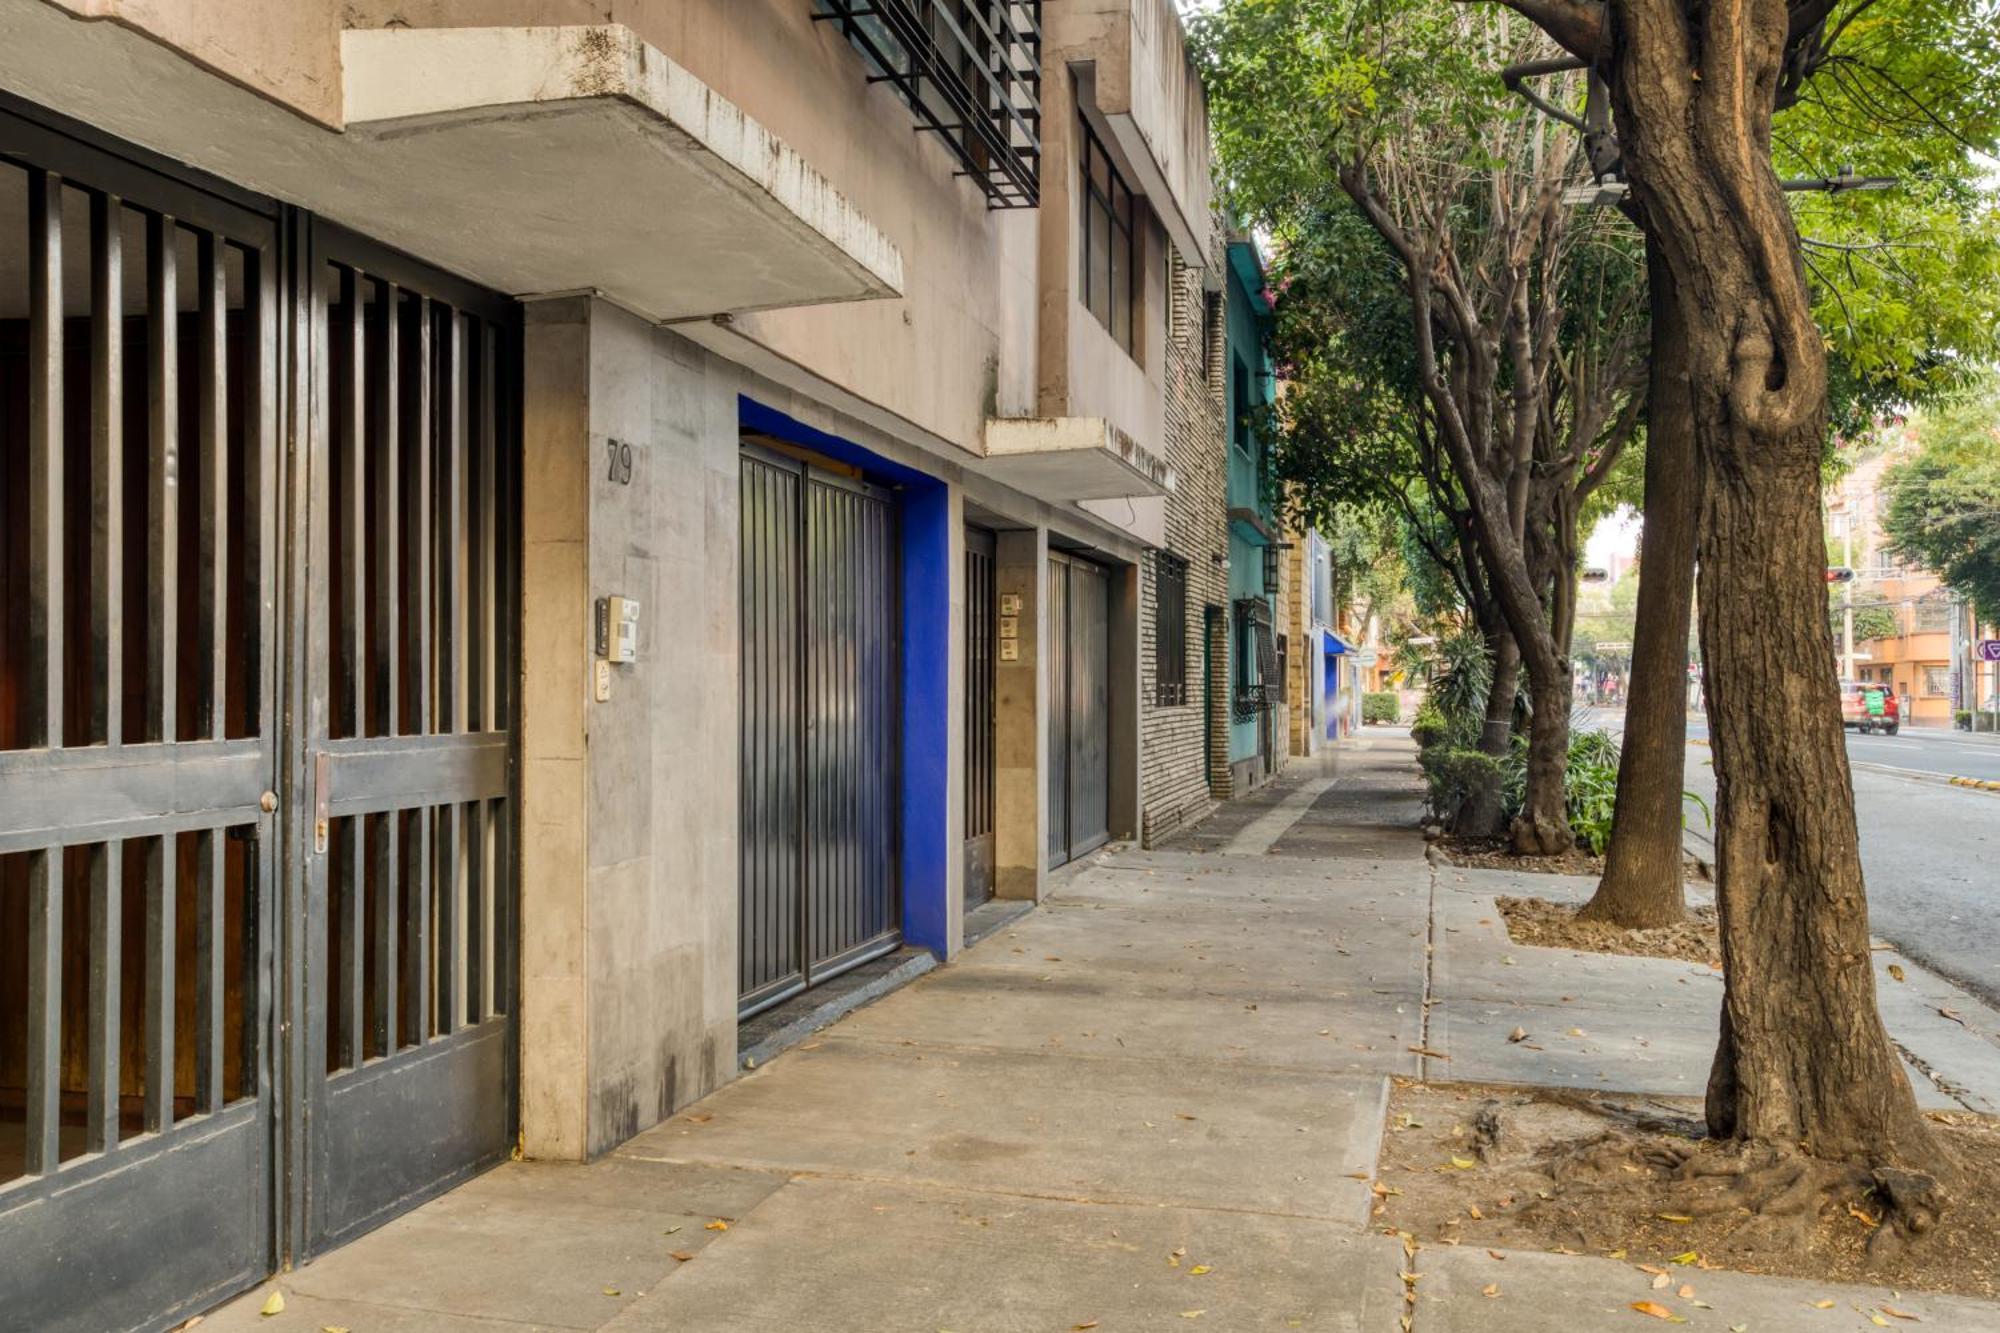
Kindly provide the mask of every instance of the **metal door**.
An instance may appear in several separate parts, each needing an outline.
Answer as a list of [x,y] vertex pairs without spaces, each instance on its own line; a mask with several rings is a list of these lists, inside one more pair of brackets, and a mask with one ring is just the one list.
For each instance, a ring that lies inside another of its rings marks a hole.
[[1083,559],[1051,553],[1048,584],[1048,802],[1050,866],[1061,865],[1108,842],[1109,682],[1109,576],[1102,567]]
[[0,1291],[9,1328],[98,1330],[170,1325],[275,1268],[273,1045],[277,725],[272,634],[277,493],[278,237],[275,207],[223,187],[142,168],[91,143],[0,110]]
[[304,1253],[320,1252],[504,1158],[513,1144],[515,803],[512,778],[515,723],[518,439],[517,306],[327,225],[314,225],[304,253],[310,351],[299,666],[305,789],[313,805],[301,820],[306,1094]]
[[995,688],[997,612],[995,581],[996,536],[989,530],[968,526],[965,536],[965,735],[964,739],[965,835],[964,876],[966,908],[975,908],[992,897],[994,889],[995,852]]
[[888,491],[748,446],[742,456],[740,955],[740,1011],[747,1015],[896,947],[900,939],[897,795],[899,787],[898,594],[894,511]]

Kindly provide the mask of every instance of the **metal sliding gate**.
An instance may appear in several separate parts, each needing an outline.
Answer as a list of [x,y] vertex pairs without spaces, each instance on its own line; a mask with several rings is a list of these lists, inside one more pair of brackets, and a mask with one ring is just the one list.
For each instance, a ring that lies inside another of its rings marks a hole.
[[95,1330],[166,1326],[500,1158],[511,1143],[512,764],[517,472],[514,307],[247,194],[0,107],[0,1284],[8,1327]]
[[998,604],[996,594],[996,536],[991,530],[968,526],[965,536],[965,728],[964,745],[965,823],[964,901],[968,910],[989,900],[994,893],[996,780],[995,761],[995,696]]
[[741,462],[741,655],[740,1008],[747,1015],[893,948],[901,938],[898,862],[898,610],[895,514],[887,491],[748,445]]
[[1051,552],[1049,558],[1047,625],[1049,706],[1048,721],[1048,850],[1050,867],[1063,864],[1109,841],[1109,577],[1104,568],[1086,560]]

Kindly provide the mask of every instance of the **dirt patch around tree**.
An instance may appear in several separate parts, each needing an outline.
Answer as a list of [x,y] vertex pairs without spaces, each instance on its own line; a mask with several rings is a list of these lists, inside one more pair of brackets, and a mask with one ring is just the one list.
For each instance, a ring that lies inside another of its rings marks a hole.
[[[1630,1301],[1652,1300],[1669,1310],[1703,1302],[1703,1272],[1716,1269],[1988,1297],[2000,1296],[2000,1215],[1990,1205],[2000,1194],[2000,1120],[1966,1113],[1930,1113],[1928,1118],[1963,1170],[1930,1229],[1907,1244],[1872,1244],[1885,1213],[1886,1187],[1859,1170],[1770,1155],[1706,1138],[1698,1101],[1397,1080],[1391,1099],[1375,1193],[1374,1223],[1410,1243],[1587,1254],[1625,1261],[1635,1268]],[[1495,1261],[1495,1280],[1504,1283],[1504,1261]]]
[[[1432,841],[1454,865],[1471,868],[1581,876],[1602,877],[1605,867],[1605,857],[1593,855],[1579,847],[1558,856],[1521,855],[1514,851],[1510,840],[1504,837],[1468,837],[1446,834]],[[1684,862],[1684,876],[1691,882],[1710,882],[1709,870],[1699,861],[1689,857]]]
[[1577,920],[1580,905],[1554,902],[1545,899],[1500,896],[1495,902],[1505,921],[1512,941],[1516,944],[1626,955],[1660,957],[1707,964],[1718,968],[1722,966],[1715,908],[1706,904],[1691,907],[1687,920],[1670,926],[1630,930],[1605,923]]

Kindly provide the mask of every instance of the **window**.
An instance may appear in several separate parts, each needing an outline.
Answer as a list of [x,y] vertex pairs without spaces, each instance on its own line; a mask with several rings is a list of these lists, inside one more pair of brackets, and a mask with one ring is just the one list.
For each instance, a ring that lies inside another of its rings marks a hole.
[[833,22],[861,52],[871,72],[870,83],[889,82],[913,112],[920,131],[936,133],[994,208],[1035,207],[1039,197],[1041,27],[1040,0],[814,0],[813,20]]
[[1237,721],[1247,721],[1280,699],[1279,670],[1269,603],[1260,597],[1237,598],[1233,603],[1236,625],[1232,698],[1232,716]]
[[1187,561],[1169,551],[1162,550],[1155,552],[1156,615],[1155,638],[1155,669],[1156,703],[1160,706],[1178,706],[1187,703],[1186,673],[1187,657]]
[[1942,598],[1925,597],[1917,600],[1914,632],[1919,633],[1945,632],[1951,630],[1952,610],[1950,602]]
[[1104,147],[1087,123],[1080,122],[1082,148],[1081,299],[1123,349],[1137,358],[1137,293],[1140,280],[1139,208],[1128,186],[1119,176]]
[[1204,373],[1207,386],[1213,394],[1221,391],[1222,344],[1222,293],[1203,292],[1202,346],[1204,361]]
[[1952,693],[1949,667],[1944,665],[1925,665],[1921,667],[1922,675],[1922,692],[1925,697],[1944,697]]

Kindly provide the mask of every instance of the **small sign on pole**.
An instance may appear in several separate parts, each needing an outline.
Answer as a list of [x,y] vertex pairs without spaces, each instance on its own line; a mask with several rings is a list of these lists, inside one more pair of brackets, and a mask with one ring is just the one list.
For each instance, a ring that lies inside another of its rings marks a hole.
[[2000,639],[1979,640],[1975,647],[1975,657],[1982,661],[2000,662]]

